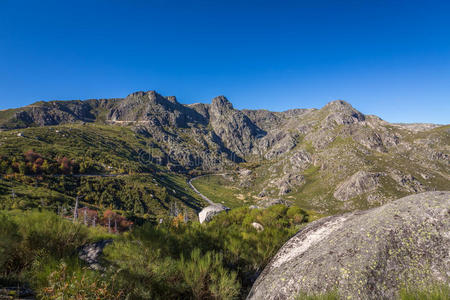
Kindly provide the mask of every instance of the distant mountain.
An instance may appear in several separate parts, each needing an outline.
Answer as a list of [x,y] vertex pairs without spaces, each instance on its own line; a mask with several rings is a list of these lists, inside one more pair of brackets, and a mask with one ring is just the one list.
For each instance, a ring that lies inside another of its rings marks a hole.
[[297,109],[280,112],[272,112],[265,110],[238,110],[223,96],[215,97],[210,104],[180,104],[175,97],[165,97],[153,91],[133,93],[123,99],[111,99],[38,102],[21,108],[0,111],[0,128],[4,130],[14,130],[44,126],[64,126],[81,123],[90,128],[95,125],[99,133],[107,132],[107,128],[125,128],[142,146],[139,153],[146,152],[147,161],[139,160],[139,164],[154,163],[163,166],[174,172],[215,172],[227,169],[231,175],[217,188],[230,190],[245,204],[262,204],[279,198],[309,208],[325,212],[350,210],[375,206],[408,194],[432,190],[450,190],[450,125],[416,124],[391,124],[375,116],[362,114],[345,101],[339,100],[331,102],[320,109]]

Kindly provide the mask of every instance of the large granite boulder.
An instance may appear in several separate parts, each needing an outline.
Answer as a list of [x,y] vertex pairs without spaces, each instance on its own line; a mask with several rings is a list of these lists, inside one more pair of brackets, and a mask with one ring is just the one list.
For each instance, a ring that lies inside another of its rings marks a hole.
[[449,284],[450,268],[450,192],[427,192],[406,197],[370,210],[329,217],[318,220],[302,229],[282,247],[260,275],[253,286],[247,299],[295,299],[300,293],[319,294],[337,290],[342,299],[392,299],[396,297],[399,289],[403,286],[412,286],[416,288],[425,288],[430,284],[438,282]]
[[202,209],[199,214],[199,219],[200,223],[208,222],[216,215],[222,212],[222,211],[226,211],[230,209],[229,208],[223,205],[219,204],[212,204]]

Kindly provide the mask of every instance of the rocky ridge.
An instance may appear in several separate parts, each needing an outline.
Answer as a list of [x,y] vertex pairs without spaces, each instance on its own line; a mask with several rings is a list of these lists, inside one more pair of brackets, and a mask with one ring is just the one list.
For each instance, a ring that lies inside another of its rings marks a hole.
[[241,162],[253,163],[251,174],[244,176],[236,174],[230,185],[240,190],[249,202],[268,202],[278,198],[321,211],[345,211],[379,205],[405,195],[431,190],[450,190],[450,125],[391,124],[375,116],[362,114],[345,101],[339,100],[331,102],[320,109],[296,109],[283,112],[272,112],[265,110],[236,110],[228,99],[223,96],[215,97],[210,104],[199,103],[183,105],[173,96],[163,96],[154,91],[133,93],[122,99],[87,100],[39,102],[23,108],[0,111],[0,127],[4,130],[34,126],[41,126],[76,123],[108,124],[112,126],[130,126],[137,135],[146,139],[149,150],[143,156],[176,172],[199,170],[211,172],[234,168]]

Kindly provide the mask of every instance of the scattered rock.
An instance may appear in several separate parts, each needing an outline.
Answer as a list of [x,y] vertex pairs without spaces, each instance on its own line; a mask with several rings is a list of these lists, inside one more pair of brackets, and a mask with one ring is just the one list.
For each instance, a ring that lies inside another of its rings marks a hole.
[[304,182],[304,176],[299,174],[294,174],[288,173],[283,176],[279,181],[278,179],[275,185],[279,187],[279,196],[285,195],[292,191],[293,189],[298,187],[302,185]]
[[252,174],[252,171],[250,169],[246,169],[244,168],[239,170],[239,175],[244,177],[248,176]]
[[265,189],[261,191],[258,195],[258,197],[262,198],[266,196],[266,192],[267,193]]
[[279,198],[280,199],[265,199],[258,202],[259,206],[259,207],[266,208],[270,207],[274,205],[279,205],[279,204],[287,206],[291,206],[292,204],[290,201]]
[[397,183],[397,184],[401,186],[403,190],[414,193],[422,192],[426,190],[425,189],[420,181],[418,181],[415,177],[410,174],[404,174],[397,170],[395,170],[390,173],[390,175]]
[[289,159],[289,161],[292,167],[295,171],[303,170],[307,168],[312,162],[312,158],[310,154],[305,150],[301,149],[293,153],[293,154]]
[[264,229],[263,225],[260,224],[256,222],[254,222],[251,224],[253,228],[254,228],[258,231],[263,231]]

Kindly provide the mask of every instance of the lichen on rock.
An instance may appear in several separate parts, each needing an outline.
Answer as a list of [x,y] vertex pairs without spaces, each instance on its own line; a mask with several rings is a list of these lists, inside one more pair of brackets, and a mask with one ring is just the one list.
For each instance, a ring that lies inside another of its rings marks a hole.
[[392,299],[396,297],[400,288],[406,286],[425,287],[429,284],[438,282],[449,285],[450,261],[450,192],[427,192],[402,198],[377,208],[320,219],[303,228],[280,249],[255,282],[247,299],[294,299],[301,293],[318,294],[337,290],[341,297],[355,299]]

